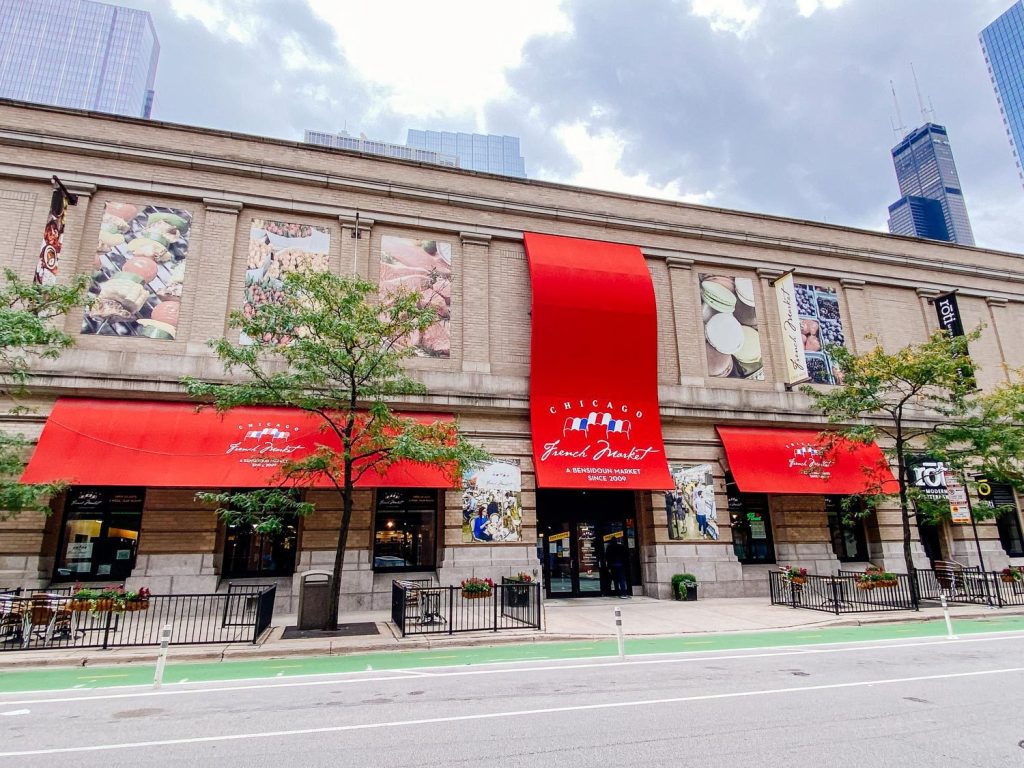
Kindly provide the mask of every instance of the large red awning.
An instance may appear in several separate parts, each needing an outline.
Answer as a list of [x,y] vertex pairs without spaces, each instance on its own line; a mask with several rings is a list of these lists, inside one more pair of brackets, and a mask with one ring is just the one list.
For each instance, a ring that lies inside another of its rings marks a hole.
[[[268,486],[283,463],[309,455],[320,445],[341,448],[336,435],[321,430],[321,418],[292,408],[238,407],[222,415],[211,409],[196,410],[196,404],[61,398],[55,403],[33,455],[20,481],[27,483],[63,481],[79,485],[208,488],[255,488]],[[392,464],[383,475],[368,470],[356,485],[362,487],[397,487],[446,488],[453,484],[440,466],[405,461]],[[405,414],[428,423],[453,419],[450,415]],[[317,487],[334,487],[324,477],[313,484]]]
[[661,431],[657,383],[657,323],[654,289],[643,255],[638,247],[594,241],[528,233],[524,234],[532,287],[532,328],[530,388],[532,440],[537,483],[541,487],[665,490],[672,487]]
[[719,426],[717,430],[723,442],[731,471],[739,489],[744,492],[783,494],[848,495],[869,493],[882,487],[885,492],[893,492],[896,481],[881,450],[875,443],[865,444],[841,441],[828,448],[822,440],[819,431],[764,428],[730,427]]

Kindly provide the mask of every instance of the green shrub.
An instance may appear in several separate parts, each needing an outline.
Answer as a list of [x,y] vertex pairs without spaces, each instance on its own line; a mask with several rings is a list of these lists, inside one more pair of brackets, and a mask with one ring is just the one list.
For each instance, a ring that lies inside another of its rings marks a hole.
[[671,582],[674,599],[678,600],[682,599],[682,593],[689,584],[696,584],[698,579],[692,574],[686,572],[681,574],[676,574],[672,577]]

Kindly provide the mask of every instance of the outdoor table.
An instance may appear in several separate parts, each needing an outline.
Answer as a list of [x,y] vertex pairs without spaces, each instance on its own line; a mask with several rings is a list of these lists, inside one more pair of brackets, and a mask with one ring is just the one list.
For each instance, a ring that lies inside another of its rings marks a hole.
[[[44,635],[44,643],[49,644],[52,640],[53,634],[60,612],[65,609],[70,600],[67,596],[49,593],[36,593],[31,595],[23,595],[19,596],[7,595],[0,596],[0,611],[10,613],[16,610],[21,614],[22,619],[21,634],[22,648],[26,648],[31,640],[33,628],[37,626],[45,626]],[[50,611],[46,624],[35,624],[34,619],[34,610],[38,606]]]

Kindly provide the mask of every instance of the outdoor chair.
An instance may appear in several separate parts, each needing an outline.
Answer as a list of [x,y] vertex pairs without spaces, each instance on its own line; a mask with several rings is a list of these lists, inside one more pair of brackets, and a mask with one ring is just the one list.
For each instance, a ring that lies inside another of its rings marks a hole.
[[7,642],[13,640],[21,640],[24,618],[19,603],[12,600],[0,601],[0,642]]

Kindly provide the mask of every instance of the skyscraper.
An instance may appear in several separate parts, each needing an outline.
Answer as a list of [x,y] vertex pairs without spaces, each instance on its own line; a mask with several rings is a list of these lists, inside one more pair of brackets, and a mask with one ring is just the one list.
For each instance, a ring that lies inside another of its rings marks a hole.
[[445,155],[438,152],[411,148],[404,145],[396,144],[369,139],[364,136],[355,137],[343,131],[336,134],[306,129],[304,135],[304,142],[337,149],[346,149],[364,153],[434,164],[455,168],[459,167],[457,158],[453,155]]
[[1024,146],[1024,3],[1019,0],[991,24],[983,29],[979,36],[983,53],[1011,149],[1019,177],[1024,183],[1024,171],[1018,149]]
[[155,78],[160,48],[150,13],[88,0],[0,0],[0,97],[57,106],[135,116],[149,117],[152,111]]
[[[890,207],[889,229],[890,233],[934,239],[942,239],[964,245],[974,245],[974,240],[946,128],[929,122],[907,134],[891,151],[902,198]],[[936,222],[937,212],[934,206],[921,200],[937,201],[945,229],[945,237],[936,237],[944,233]]]
[[409,129],[406,145],[413,148],[434,151],[458,157],[460,168],[499,174],[520,178],[526,178],[524,158],[520,154],[519,140],[517,137]]

